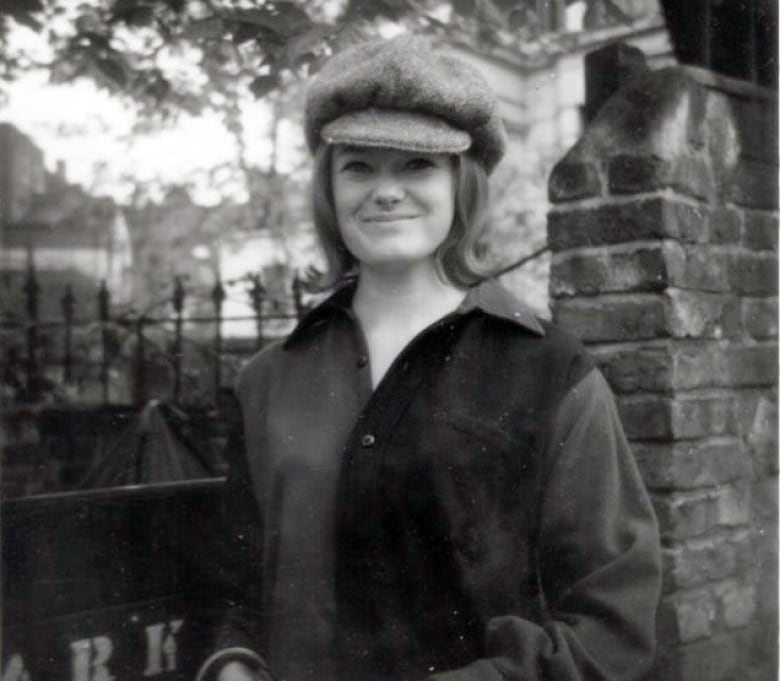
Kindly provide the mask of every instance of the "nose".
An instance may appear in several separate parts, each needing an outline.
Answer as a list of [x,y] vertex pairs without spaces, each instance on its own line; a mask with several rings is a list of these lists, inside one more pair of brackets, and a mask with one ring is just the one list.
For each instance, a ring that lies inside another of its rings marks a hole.
[[372,198],[376,206],[385,211],[391,210],[402,201],[405,195],[405,190],[398,182],[382,181],[374,190]]

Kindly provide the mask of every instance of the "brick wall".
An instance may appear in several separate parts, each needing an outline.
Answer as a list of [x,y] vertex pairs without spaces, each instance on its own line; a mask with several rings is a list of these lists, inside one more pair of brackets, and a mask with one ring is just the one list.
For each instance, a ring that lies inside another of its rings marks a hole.
[[639,69],[607,100],[581,138],[550,176],[549,191],[554,207],[548,218],[548,238],[553,252],[550,285],[554,319],[578,332],[591,348],[616,393],[626,429],[656,507],[661,528],[665,569],[664,592],[659,617],[660,657],[651,678],[666,681],[777,680],[777,234],[777,104],[775,94],[740,81],[726,79],[698,69],[676,68],[652,72]]

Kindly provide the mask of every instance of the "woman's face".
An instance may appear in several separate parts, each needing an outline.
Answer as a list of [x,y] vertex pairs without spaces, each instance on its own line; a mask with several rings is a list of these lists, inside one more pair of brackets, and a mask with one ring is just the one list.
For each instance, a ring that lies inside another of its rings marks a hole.
[[331,165],[332,187],[336,216],[345,245],[362,266],[380,269],[399,269],[432,259],[436,250],[448,235],[453,221],[455,194],[455,171],[453,157],[449,155],[373,148],[361,148],[336,145],[333,151]]

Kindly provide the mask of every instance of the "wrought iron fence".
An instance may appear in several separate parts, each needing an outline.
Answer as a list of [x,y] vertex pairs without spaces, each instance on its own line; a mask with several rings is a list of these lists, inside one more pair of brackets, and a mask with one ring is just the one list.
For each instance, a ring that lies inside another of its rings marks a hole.
[[[225,315],[226,284],[236,284],[217,279],[209,292],[210,313],[202,313],[188,314],[192,297],[180,277],[173,277],[168,304],[169,314],[151,314],[134,311],[123,311],[112,305],[112,295],[105,283],[101,283],[94,301],[95,316],[90,319],[76,319],[77,302],[69,285],[59,300],[61,315],[59,319],[41,319],[39,313],[41,297],[49,293],[39,285],[34,267],[29,265],[23,289],[25,317],[0,319],[0,353],[3,371],[3,396],[14,401],[36,402],[54,392],[56,399],[107,404],[119,402],[141,404],[152,398],[189,403],[216,397],[226,381],[223,368],[227,356],[246,356],[262,346],[268,339],[285,333],[306,310],[303,282],[297,274],[291,279],[285,301],[271,300],[258,275],[244,277],[248,315]],[[223,326],[229,322],[254,323],[254,337],[233,338],[224,336]],[[187,394],[188,359],[190,363],[189,374],[198,374],[200,386],[195,396]],[[160,370],[160,363],[168,377],[164,387],[150,385],[153,373]],[[116,375],[120,368],[124,378],[121,390],[115,389]],[[208,374],[210,385],[203,389],[203,376]],[[198,329],[188,336],[184,328]]]
[[[2,398],[25,402],[37,402],[49,392],[59,401],[98,404],[143,404],[154,398],[180,404],[214,404],[223,386],[233,384],[225,374],[226,358],[236,358],[234,370],[242,359],[261,347],[267,340],[285,335],[308,308],[303,279],[296,274],[287,285],[283,300],[272,300],[258,275],[245,276],[240,280],[215,281],[209,292],[207,304],[211,314],[187,314],[192,292],[188,292],[181,277],[173,277],[169,296],[163,301],[170,311],[166,314],[120,310],[113,306],[111,293],[103,282],[96,294],[94,318],[76,319],[76,300],[69,286],[60,298],[60,319],[40,319],[39,303],[44,293],[37,280],[34,266],[29,264],[22,292],[25,312],[22,319],[0,318],[0,358],[2,369]],[[235,285],[239,281],[245,282],[245,304],[251,315],[224,315],[225,284]],[[229,322],[253,322],[254,336],[240,339],[225,336],[222,325]],[[496,277],[519,268],[545,254],[549,249],[545,245],[496,272]],[[121,363],[125,380],[120,390],[112,389],[114,375]],[[77,373],[79,367],[94,368],[95,377]],[[211,332],[185,333],[185,327],[204,329],[210,326]],[[197,373],[197,390],[185,380]],[[169,380],[152,385],[162,371]],[[84,383],[96,385],[98,391],[83,389]],[[77,332],[81,334],[81,348],[77,349]],[[204,387],[204,375],[209,377]]]

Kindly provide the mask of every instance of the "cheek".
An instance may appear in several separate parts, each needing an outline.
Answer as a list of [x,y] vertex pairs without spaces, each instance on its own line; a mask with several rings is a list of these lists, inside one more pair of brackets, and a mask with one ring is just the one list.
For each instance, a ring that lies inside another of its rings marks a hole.
[[360,204],[361,198],[360,192],[354,187],[340,183],[333,183],[333,204],[336,212],[337,218],[341,219],[352,214]]
[[436,198],[435,204],[437,214],[441,217],[441,221],[447,223],[449,228],[453,222],[455,213],[455,190],[452,182],[448,181],[440,184],[435,194]]

